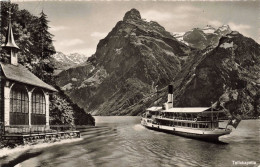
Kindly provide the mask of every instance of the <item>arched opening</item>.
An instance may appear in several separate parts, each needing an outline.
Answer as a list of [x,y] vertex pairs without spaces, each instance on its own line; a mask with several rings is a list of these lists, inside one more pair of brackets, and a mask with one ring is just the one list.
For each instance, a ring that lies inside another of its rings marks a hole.
[[10,97],[10,125],[28,125],[29,123],[29,114],[28,116],[29,110],[29,104],[28,95],[27,91],[25,87],[17,84],[16,84],[11,88]]
[[34,125],[45,125],[46,123],[46,103],[43,91],[40,89],[35,89],[32,94],[32,103],[31,101],[32,106],[31,119],[31,124]]

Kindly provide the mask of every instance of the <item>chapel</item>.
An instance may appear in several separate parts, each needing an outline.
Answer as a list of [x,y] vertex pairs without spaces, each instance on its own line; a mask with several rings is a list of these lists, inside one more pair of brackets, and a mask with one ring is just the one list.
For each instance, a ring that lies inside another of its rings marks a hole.
[[7,32],[5,43],[1,47],[7,51],[8,61],[6,62],[0,62],[0,108],[0,121],[2,125],[6,129],[19,128],[19,126],[23,127],[40,126],[48,127],[50,123],[49,118],[49,97],[50,93],[58,91],[54,87],[44,82],[36,76],[25,67],[18,62],[18,58],[17,51],[20,49],[15,42],[12,30],[12,26],[10,21]]

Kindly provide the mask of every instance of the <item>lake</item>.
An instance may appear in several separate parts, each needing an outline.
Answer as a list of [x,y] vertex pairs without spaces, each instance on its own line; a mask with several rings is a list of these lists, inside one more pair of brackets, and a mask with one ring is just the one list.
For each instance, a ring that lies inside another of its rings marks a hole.
[[[191,166],[217,166],[221,167],[232,166],[242,166],[233,164],[239,161],[248,162],[252,161],[257,163],[249,166],[258,166],[260,163],[259,159],[260,151],[260,137],[259,139],[260,127],[260,120],[243,120],[235,130],[229,135],[220,137],[221,143],[211,143],[182,137],[155,131],[149,130],[140,125],[140,117],[133,117],[129,116],[117,117],[118,116],[106,117],[99,116],[95,117],[97,128],[92,128],[82,129],[81,139],[75,139],[49,144],[46,143],[32,146],[20,146],[12,150],[6,149],[0,150],[0,162],[1,166],[32,167],[40,166],[49,167],[105,167],[167,167],[178,166],[182,167]],[[221,127],[226,127],[224,123]]]

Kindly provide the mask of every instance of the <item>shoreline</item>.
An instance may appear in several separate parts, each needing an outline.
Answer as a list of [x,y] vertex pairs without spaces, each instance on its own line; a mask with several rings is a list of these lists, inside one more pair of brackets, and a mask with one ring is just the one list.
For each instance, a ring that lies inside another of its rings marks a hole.
[[80,126],[76,126],[76,130],[72,131],[58,131],[50,133],[16,133],[11,133],[1,134],[0,139],[0,150],[7,148],[8,149],[14,149],[20,146],[29,146],[43,144],[48,144],[70,140],[77,139],[81,139],[81,133],[80,135],[81,129],[95,128],[97,126],[89,125],[78,125]]
[[18,145],[14,147],[6,147],[0,148],[0,158],[13,154],[23,151],[23,152],[28,150],[30,149],[34,149],[50,147],[56,145],[64,144],[69,143],[75,142],[83,140],[83,138],[73,138],[71,139],[58,140],[56,141],[46,142],[30,144]]

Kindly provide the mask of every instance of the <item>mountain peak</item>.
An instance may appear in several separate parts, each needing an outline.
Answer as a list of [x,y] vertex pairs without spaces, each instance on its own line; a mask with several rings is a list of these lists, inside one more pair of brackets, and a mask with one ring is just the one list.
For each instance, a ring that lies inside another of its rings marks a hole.
[[223,35],[227,35],[225,34],[231,33],[232,30],[230,29],[229,25],[223,25],[217,29],[216,32],[222,34]]
[[84,62],[88,59],[87,56],[83,55],[84,54],[75,53],[65,54],[61,52],[58,52],[52,56],[55,60],[59,62],[68,64],[73,65],[80,64]]
[[140,12],[136,9],[134,8],[130,10],[131,11],[126,12],[125,17],[124,15],[123,21],[129,20],[129,19],[133,20],[137,20],[141,19],[141,17]]
[[230,28],[230,26],[226,24],[224,24],[220,27],[223,27]]
[[209,25],[208,25],[202,29],[203,32],[207,34],[211,34],[214,33],[215,29],[216,30],[213,26]]

